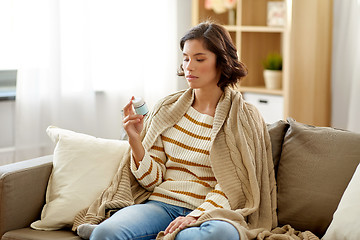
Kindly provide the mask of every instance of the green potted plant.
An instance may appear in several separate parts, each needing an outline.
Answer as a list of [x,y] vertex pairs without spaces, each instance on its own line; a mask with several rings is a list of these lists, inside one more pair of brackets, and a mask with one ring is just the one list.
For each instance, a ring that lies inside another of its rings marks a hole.
[[282,85],[282,57],[280,54],[276,53],[269,53],[263,62],[264,72],[263,72],[265,84],[266,88],[271,89],[281,89]]

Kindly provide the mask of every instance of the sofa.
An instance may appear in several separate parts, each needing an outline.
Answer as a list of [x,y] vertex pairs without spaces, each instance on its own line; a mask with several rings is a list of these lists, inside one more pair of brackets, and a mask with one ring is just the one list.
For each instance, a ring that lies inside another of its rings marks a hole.
[[[297,230],[304,231],[309,230],[319,237],[323,237],[332,222],[343,195],[360,161],[360,135],[352,132],[326,127],[317,127],[299,123],[292,119],[282,120],[275,123],[267,125],[271,140],[273,158],[277,184],[277,209],[279,226],[289,225]],[[0,167],[0,239],[5,240],[27,240],[58,239],[69,240],[82,239],[68,228],[52,231],[41,231],[30,228],[30,224],[39,219],[45,202],[48,182],[53,170],[53,155],[49,155],[3,166]],[[326,239],[332,239],[331,235]]]

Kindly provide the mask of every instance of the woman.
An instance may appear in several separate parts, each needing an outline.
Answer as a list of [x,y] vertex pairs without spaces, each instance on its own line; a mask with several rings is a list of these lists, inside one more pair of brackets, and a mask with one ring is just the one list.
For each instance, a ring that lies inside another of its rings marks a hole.
[[[151,239],[167,237],[179,240],[188,239],[244,239],[260,231],[249,232],[249,230],[263,228],[270,230],[276,223],[276,217],[274,203],[275,182],[272,169],[269,139],[262,118],[254,108],[243,101],[240,94],[230,88],[248,73],[246,68],[237,58],[236,50],[227,31],[221,26],[213,23],[205,22],[193,28],[181,39],[180,46],[183,53],[183,61],[179,75],[184,75],[190,88],[164,98],[147,117],[135,114],[132,105],[133,97],[124,109],[124,128],[128,134],[131,151],[130,169],[141,186],[151,193],[147,200],[142,204],[137,204],[123,208],[95,228],[89,239]],[[87,225],[88,232],[89,236],[92,228]],[[80,226],[80,231],[87,228]]]

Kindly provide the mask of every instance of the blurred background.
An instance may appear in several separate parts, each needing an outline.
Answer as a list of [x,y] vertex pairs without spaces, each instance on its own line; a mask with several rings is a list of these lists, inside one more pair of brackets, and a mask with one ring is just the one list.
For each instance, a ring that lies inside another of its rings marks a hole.
[[[282,0],[278,1],[258,0],[139,0],[135,1],[111,0],[0,0],[0,165],[28,159],[53,153],[53,144],[46,135],[46,128],[51,125],[103,138],[120,139],[122,132],[122,109],[132,96],[142,96],[150,108],[160,99],[170,93],[187,88],[185,79],[176,75],[182,60],[182,54],[179,48],[179,40],[190,27],[206,19],[212,19],[224,25],[229,31],[238,50],[239,58],[248,66],[249,74],[237,87],[246,100],[256,105],[263,114],[267,123],[291,117],[300,122],[317,126],[334,127],[360,132],[358,121],[360,117],[360,0]],[[275,53],[281,57],[281,81],[279,86],[268,86],[263,74],[268,56]]]

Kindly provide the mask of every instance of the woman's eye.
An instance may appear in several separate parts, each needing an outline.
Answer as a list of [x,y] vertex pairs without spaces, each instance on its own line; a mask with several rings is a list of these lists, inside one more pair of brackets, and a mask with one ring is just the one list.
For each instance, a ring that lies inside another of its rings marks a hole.
[[183,60],[183,61],[188,62],[190,60],[186,58],[184,59]]
[[206,59],[197,59],[198,62],[202,62]]

